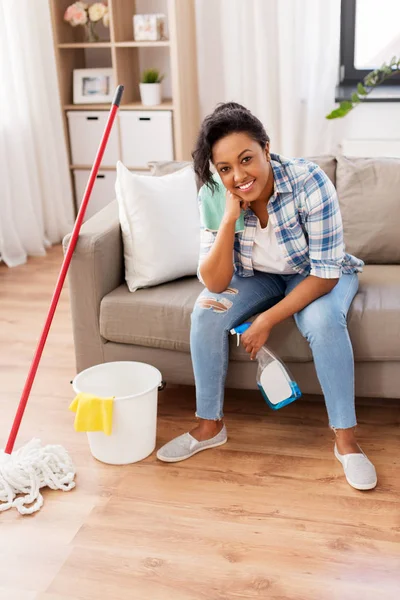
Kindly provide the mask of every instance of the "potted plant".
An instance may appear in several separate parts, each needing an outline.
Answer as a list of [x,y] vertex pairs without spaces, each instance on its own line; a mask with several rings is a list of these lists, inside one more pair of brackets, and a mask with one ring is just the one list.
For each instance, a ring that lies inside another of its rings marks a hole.
[[165,76],[161,75],[157,69],[149,69],[142,72],[141,80],[139,85],[140,89],[141,101],[144,106],[153,106],[161,104],[161,83],[164,77]]
[[367,74],[363,81],[358,83],[357,90],[352,93],[350,100],[342,101],[339,106],[325,117],[330,120],[345,117],[347,114],[364,100],[372,90],[394,75],[400,73],[400,58],[393,56],[389,64],[385,63],[379,68]]

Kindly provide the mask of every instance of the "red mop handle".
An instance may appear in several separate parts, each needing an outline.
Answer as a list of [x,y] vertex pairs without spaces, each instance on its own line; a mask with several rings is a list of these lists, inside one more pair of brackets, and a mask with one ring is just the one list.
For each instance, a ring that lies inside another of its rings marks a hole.
[[90,175],[72,233],[70,241],[66,252],[48,313],[42,332],[25,384],[6,447],[5,452],[11,455],[19,429],[43,351],[59,299],[77,241],[86,210],[100,165],[109,137],[114,120],[119,107],[124,88],[124,86],[119,85],[116,90],[106,125]]

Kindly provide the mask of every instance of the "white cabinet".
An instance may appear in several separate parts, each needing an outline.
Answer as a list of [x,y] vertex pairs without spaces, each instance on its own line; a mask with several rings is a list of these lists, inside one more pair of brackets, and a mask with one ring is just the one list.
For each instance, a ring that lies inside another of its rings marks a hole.
[[174,158],[173,148],[172,115],[172,111],[119,111],[119,117],[121,144],[121,160],[127,168],[147,167],[149,161],[168,161]]
[[[115,191],[116,171],[111,170],[109,171],[99,171],[91,194],[85,215],[85,221],[114,200],[116,196]],[[79,209],[81,204],[88,180],[90,174],[90,170],[74,170],[74,174],[76,197],[78,208]]]
[[[85,221],[103,208],[115,198],[115,190],[116,170],[101,169],[105,167],[115,168],[118,160],[122,161],[125,166],[131,170],[147,168],[150,161],[167,161],[174,160],[173,144],[172,111],[146,111],[120,110],[113,125],[87,209]],[[73,169],[77,207],[79,209],[90,174],[90,169],[93,164],[105,127],[108,116],[108,111],[71,111],[67,112],[73,165],[85,166],[89,169]],[[145,174],[142,170],[138,172]]]
[[[102,161],[101,166],[115,167],[118,160],[122,161],[127,168],[147,168],[149,161],[174,161],[172,111],[142,111],[120,110],[112,128]],[[68,111],[69,132],[73,165],[89,166],[93,164],[105,127],[108,116],[108,111]]]
[[[71,146],[72,162],[75,165],[91,166],[95,159],[109,114],[108,111],[69,111],[67,113],[69,128],[69,133]],[[103,157],[101,165],[114,167],[119,159],[119,148],[118,129],[117,122],[114,122],[106,148]]]

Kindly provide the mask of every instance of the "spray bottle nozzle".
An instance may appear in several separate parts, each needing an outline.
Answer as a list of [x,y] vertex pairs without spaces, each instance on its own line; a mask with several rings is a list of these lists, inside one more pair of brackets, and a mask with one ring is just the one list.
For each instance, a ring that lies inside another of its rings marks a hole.
[[251,322],[246,322],[230,330],[230,332],[232,335],[236,334],[237,336],[237,346],[239,346],[240,342],[240,335],[242,334],[249,329],[252,324]]

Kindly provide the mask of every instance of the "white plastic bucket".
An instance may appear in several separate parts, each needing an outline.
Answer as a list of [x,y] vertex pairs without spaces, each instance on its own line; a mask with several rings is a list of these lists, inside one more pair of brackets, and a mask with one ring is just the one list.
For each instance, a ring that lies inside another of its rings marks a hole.
[[162,380],[161,373],[154,367],[145,363],[126,361],[99,364],[83,371],[76,376],[72,383],[75,393],[88,393],[101,397],[114,397],[112,432],[109,436],[102,432],[87,432],[88,441],[92,455],[100,461],[110,464],[119,465],[137,462],[147,457],[154,451],[156,443],[158,389]]

